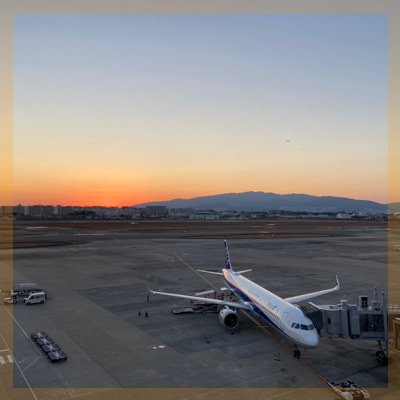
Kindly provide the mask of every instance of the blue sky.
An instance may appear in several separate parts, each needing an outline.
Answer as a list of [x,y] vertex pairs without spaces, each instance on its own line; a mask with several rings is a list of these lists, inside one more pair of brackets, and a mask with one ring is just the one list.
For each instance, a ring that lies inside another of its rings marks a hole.
[[14,168],[16,195],[21,201],[60,196],[55,177],[63,177],[65,184],[86,199],[89,194],[82,187],[98,187],[99,200],[122,184],[126,189],[120,196],[124,201],[135,195],[145,201],[250,190],[259,190],[280,193],[303,193],[361,198],[384,202],[387,197],[387,16],[383,14],[14,14]]

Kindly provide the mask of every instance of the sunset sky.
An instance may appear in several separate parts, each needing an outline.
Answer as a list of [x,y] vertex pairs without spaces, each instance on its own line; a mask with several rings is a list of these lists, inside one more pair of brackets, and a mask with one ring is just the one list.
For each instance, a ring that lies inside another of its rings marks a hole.
[[388,59],[387,16],[383,14],[14,14],[14,64],[14,204],[93,205],[116,206],[234,192],[257,191],[350,197],[384,203],[388,201]]

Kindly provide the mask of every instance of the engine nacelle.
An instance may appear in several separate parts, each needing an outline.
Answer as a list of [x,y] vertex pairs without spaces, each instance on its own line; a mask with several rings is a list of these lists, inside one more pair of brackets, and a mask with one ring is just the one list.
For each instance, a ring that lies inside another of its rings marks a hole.
[[229,308],[224,308],[220,311],[219,315],[219,319],[221,324],[225,327],[229,329],[235,329],[239,324],[239,318],[236,312]]

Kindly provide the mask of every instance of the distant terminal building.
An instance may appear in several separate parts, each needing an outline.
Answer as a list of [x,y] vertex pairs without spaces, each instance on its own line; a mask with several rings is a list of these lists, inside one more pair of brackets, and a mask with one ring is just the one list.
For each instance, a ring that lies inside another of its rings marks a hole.
[[146,206],[144,210],[144,213],[146,217],[153,218],[157,218],[166,217],[168,213],[168,211],[167,207],[163,206]]

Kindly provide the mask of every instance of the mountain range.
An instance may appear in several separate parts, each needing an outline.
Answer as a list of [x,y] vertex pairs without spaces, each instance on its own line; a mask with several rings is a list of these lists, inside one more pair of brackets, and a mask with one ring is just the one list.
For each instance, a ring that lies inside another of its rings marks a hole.
[[[323,196],[315,196],[304,194],[291,194],[283,195],[271,193],[259,192],[252,191],[243,193],[232,193],[198,197],[190,199],[175,199],[168,201],[151,202],[135,205],[135,207],[156,206],[165,206],[169,208],[189,208],[197,210],[236,211],[254,211],[259,212],[271,210],[305,211],[308,212],[340,212],[338,211],[365,213],[388,213],[388,205],[366,200],[359,200],[341,197]],[[389,205],[391,212],[392,207]]]

